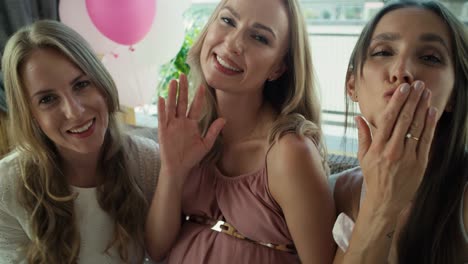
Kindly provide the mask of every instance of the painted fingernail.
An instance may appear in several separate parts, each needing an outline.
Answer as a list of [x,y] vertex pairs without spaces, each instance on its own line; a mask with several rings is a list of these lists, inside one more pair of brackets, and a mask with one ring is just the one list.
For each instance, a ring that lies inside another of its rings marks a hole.
[[430,93],[430,91],[426,89],[424,92],[423,97],[425,99],[427,99],[429,97]]
[[429,116],[432,117],[436,115],[437,111],[437,109],[436,108],[432,106],[431,108],[430,106],[429,112]]
[[423,83],[420,81],[416,81],[414,84],[414,88],[416,91],[420,91],[423,87]]
[[403,93],[407,93],[409,91],[410,87],[408,83],[403,84],[400,88],[400,92]]

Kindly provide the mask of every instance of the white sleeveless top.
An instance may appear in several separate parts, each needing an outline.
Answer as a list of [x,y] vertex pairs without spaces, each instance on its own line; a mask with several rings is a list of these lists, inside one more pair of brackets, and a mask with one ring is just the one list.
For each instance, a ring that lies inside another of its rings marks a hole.
[[[354,226],[354,222],[349,216],[342,212],[338,216],[335,222],[333,229],[333,236],[336,243],[343,252],[345,252],[349,246],[349,244]],[[460,208],[459,212],[460,218],[460,225],[461,231],[465,239],[465,243],[468,243],[468,235],[465,228],[464,224],[463,213],[464,204],[464,199],[462,199]],[[334,193],[335,183],[339,175],[331,175],[330,187]],[[365,182],[363,181],[360,198],[360,204],[361,204],[366,194]],[[357,168],[353,168],[339,174],[341,175],[345,175],[347,171],[353,170]],[[463,189],[465,193],[468,189],[468,182]],[[461,197],[464,197],[464,192]]]
[[[16,198],[16,186],[20,182],[17,163],[18,152],[14,152],[0,161],[0,263],[7,264],[26,263],[25,248],[32,238],[30,230],[29,216],[26,211],[18,202]],[[74,205],[81,242],[78,264],[105,264],[122,263],[117,252],[116,248],[111,248],[107,253],[104,251],[112,238],[114,225],[113,219],[100,207],[97,198],[96,188],[82,188],[71,186],[71,190],[78,195]],[[147,199],[151,199],[153,195],[157,181],[160,165],[159,151],[156,142],[141,137],[131,136],[128,156],[130,173],[135,177]],[[144,263],[151,263],[149,259],[145,259]]]

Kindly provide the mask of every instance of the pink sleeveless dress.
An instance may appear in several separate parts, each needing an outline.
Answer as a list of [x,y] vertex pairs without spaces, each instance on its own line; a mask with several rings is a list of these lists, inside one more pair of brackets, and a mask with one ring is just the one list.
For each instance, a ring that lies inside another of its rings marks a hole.
[[[197,215],[219,220],[224,218],[226,222],[232,225],[243,235],[256,241],[267,242],[277,244],[292,244],[293,242],[280,206],[276,203],[269,191],[266,166],[255,172],[233,177],[224,176],[215,166],[207,166],[193,169],[184,186],[182,201],[183,215]],[[298,255],[274,249],[211,230],[210,226],[187,221],[183,223],[178,239],[168,257],[168,263],[272,263],[299,263]]]

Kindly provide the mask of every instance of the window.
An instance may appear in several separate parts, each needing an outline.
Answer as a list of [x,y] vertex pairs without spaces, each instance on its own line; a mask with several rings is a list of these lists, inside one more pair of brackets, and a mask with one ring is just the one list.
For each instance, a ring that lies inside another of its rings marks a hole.
[[[357,152],[357,131],[351,127],[346,133],[346,146],[342,144],[345,133],[344,129],[345,119],[344,113],[345,109],[345,95],[344,88],[346,68],[350,54],[365,23],[383,6],[385,1],[344,0],[338,1],[301,0],[301,7],[307,23],[312,53],[312,57],[319,86],[323,113],[323,128],[330,153],[345,153],[349,154]],[[188,27],[195,25],[203,25],[220,0],[192,0],[192,6],[186,13]],[[463,21],[468,23],[468,1],[441,1],[447,6]]]

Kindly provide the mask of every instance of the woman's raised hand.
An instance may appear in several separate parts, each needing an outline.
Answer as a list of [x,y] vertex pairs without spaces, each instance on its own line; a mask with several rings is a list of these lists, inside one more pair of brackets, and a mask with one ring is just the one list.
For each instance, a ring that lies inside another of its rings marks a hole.
[[[188,111],[188,83],[185,75],[181,75],[179,81],[172,80],[169,85],[169,94],[166,102],[163,98],[159,98],[158,105],[158,135],[161,152],[161,171],[165,170],[172,177],[182,186],[190,170],[202,160],[212,147],[217,137],[226,122],[223,119],[219,118],[212,123],[204,138],[201,134],[198,126],[198,122],[201,115],[204,101],[205,88],[201,86],[196,92],[194,99]],[[179,92],[177,97],[177,91]]]
[[430,107],[431,91],[425,88],[424,82],[416,81],[411,84],[401,84],[393,95],[382,115],[376,120],[375,129],[372,133],[364,120],[360,117],[356,118],[359,131],[359,145],[358,156],[366,185],[367,198],[372,200],[379,207],[383,205],[387,208],[399,212],[408,205],[413,198],[424,176],[436,125],[437,115],[437,109]]

